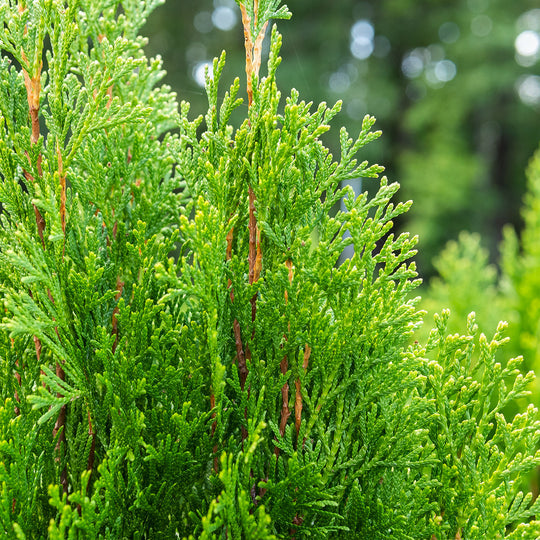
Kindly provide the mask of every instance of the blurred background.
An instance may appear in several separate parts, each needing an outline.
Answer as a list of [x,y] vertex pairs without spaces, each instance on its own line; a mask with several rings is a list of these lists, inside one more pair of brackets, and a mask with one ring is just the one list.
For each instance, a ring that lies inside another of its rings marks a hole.
[[[420,236],[418,267],[426,279],[434,273],[433,260],[448,240],[457,238],[461,229],[480,233],[490,261],[497,261],[502,225],[510,222],[520,230],[520,208],[525,187],[525,168],[540,139],[540,10],[537,0],[332,0],[288,0],[287,5],[294,15],[290,21],[277,21],[283,37],[282,64],[278,73],[278,84],[284,97],[294,86],[305,101],[334,103],[338,98],[344,101],[342,113],[334,121],[335,129],[324,142],[336,153],[338,129],[342,124],[355,136],[365,113],[375,115],[384,137],[367,147],[362,157],[384,165],[390,180],[401,183],[400,200],[414,199],[413,209],[397,226]],[[143,31],[151,38],[146,52],[151,56],[162,54],[168,82],[182,99],[191,102],[193,117],[207,110],[203,84],[205,66],[225,48],[228,58],[223,79],[223,94],[235,76],[241,76],[241,86],[245,88],[243,37],[240,12],[234,0],[170,0],[153,13]],[[370,180],[364,180],[364,189],[370,189]]]

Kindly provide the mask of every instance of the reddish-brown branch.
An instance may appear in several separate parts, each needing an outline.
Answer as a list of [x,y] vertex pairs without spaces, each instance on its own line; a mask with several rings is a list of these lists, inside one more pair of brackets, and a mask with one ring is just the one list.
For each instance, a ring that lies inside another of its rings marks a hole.
[[[253,99],[252,79],[253,75],[258,76],[261,61],[262,51],[262,45],[268,24],[268,20],[263,26],[261,30],[255,39],[255,44],[253,41],[251,31],[251,20],[244,5],[240,4],[244,34],[244,42],[246,54],[246,66],[247,86],[248,102],[251,106]],[[258,0],[254,0],[254,26],[257,26],[258,12]]]
[[45,247],[44,234],[45,225],[45,221],[36,205],[34,203],[33,205],[38,233],[40,237],[42,244],[43,248]]
[[89,409],[87,414],[88,418],[88,434],[91,439],[91,443],[90,450],[87,463],[87,470],[91,472],[93,470],[95,454],[95,434],[92,423],[90,411]]
[[[241,333],[241,329],[238,321],[235,317],[233,324],[233,330],[235,338],[236,356],[236,361],[239,370],[241,387],[243,390],[247,376],[247,368]],[[230,260],[232,256],[232,246],[234,234],[234,228],[231,228],[226,237],[227,244],[226,253],[226,261]],[[229,295],[232,303],[234,301],[234,292],[230,278],[228,281]]]
[[[232,252],[234,233],[234,227],[231,227],[226,237],[227,246],[226,251],[226,261],[230,261],[232,257]],[[230,287],[231,283],[229,279],[229,283],[228,286]]]
[[251,358],[251,354],[249,349],[246,345],[246,354],[244,351],[241,339],[241,331],[239,323],[236,318],[233,323],[233,327],[235,336],[235,340],[238,366],[240,382],[241,389],[244,390],[246,379],[247,381],[248,371],[246,358],[249,359]]
[[[217,454],[218,449],[218,445],[214,443],[213,450],[214,457],[213,464],[213,468],[215,473],[217,474],[219,470],[219,462]],[[212,390],[211,392],[210,399],[211,410],[215,408],[215,396]],[[211,437],[214,437],[217,426],[217,422],[215,419],[212,424],[211,431]],[[216,419],[216,413],[212,411],[212,418]]]
[[[41,84],[41,73],[42,63],[40,62],[36,73],[30,76],[27,70],[23,67],[23,73],[31,122],[31,145],[36,144],[39,139],[40,134],[39,119],[39,107]],[[45,246],[44,237],[45,221],[36,205],[33,204],[34,211],[37,228],[43,247]],[[39,154],[37,162],[37,170],[39,175],[42,176],[41,161],[41,155]],[[24,175],[29,182],[34,182],[34,178],[29,171],[24,171]],[[30,65],[23,50],[21,50],[21,56],[24,63]],[[27,154],[30,167],[30,156]],[[19,5],[19,10],[25,9]]]
[[[280,419],[280,424],[279,428],[280,434],[283,437],[288,419],[291,413],[288,405],[289,397],[289,385],[286,381],[281,390],[282,398],[282,403]],[[288,359],[285,355],[280,364],[280,369],[282,374],[285,375],[288,369]],[[275,447],[275,453],[277,457],[279,454],[279,448]]]
[[[28,102],[32,128],[31,141],[33,145],[38,141],[40,133],[39,120],[39,106],[41,86],[41,76],[42,62],[40,62],[36,73],[30,76],[27,70],[23,67],[23,73],[27,95],[27,100]],[[24,51],[21,48],[21,58],[25,64],[30,65]]]
[[253,63],[253,46],[251,34],[251,20],[244,5],[240,4],[244,34],[244,40],[246,55],[246,66],[247,86],[248,102],[250,106],[253,99],[252,83]]
[[262,45],[266,32],[268,24],[268,20],[263,26],[260,32],[255,41],[253,49],[253,70],[256,76],[258,76],[260,66],[261,62],[262,52]]
[[260,229],[256,225],[256,253],[254,269],[254,282],[258,281],[261,273],[262,267],[262,255],[261,240],[261,236]]
[[[57,453],[56,461],[60,462],[62,458],[62,449],[63,447],[65,452],[66,437],[65,432],[67,409],[65,404],[60,409],[53,431],[53,438],[59,437],[58,438],[55,449]],[[65,465],[61,471],[60,482],[63,488],[63,492],[67,494],[68,488],[67,469]],[[56,375],[60,380],[65,381],[65,374],[60,362],[56,361]],[[57,397],[63,397],[61,393],[57,393]]]
[[[280,418],[280,425],[279,430],[282,438],[285,432],[286,425],[291,413],[288,405],[289,399],[289,386],[288,382],[285,382],[281,389],[282,399],[282,404]],[[288,360],[286,354],[281,361],[280,366],[280,370],[283,375],[287,374],[288,366]],[[285,263],[289,271],[288,273],[289,283],[292,283],[293,277],[293,266],[291,260],[287,260]],[[284,295],[286,305],[288,302],[288,291],[285,289]],[[276,456],[279,456],[279,448],[275,447],[274,452]],[[288,328],[290,333],[290,322]],[[285,340],[288,338],[284,335]]]
[[[116,306],[113,311],[112,320],[112,333],[115,337],[115,339],[112,348],[112,352],[114,353],[116,349],[118,342],[118,330],[117,321],[118,307]],[[115,296],[115,300],[118,301],[122,294],[124,283],[118,276],[117,280],[116,287],[117,292]]]
[[[15,377],[17,381],[19,388],[21,385],[21,376],[19,372],[15,370]],[[15,390],[14,397],[17,403],[20,403],[20,398],[17,390]],[[15,413],[17,416],[20,414],[20,410],[18,406],[19,405],[15,405]],[[11,345],[12,349],[14,349],[14,339],[10,337]],[[18,370],[19,367],[19,362],[18,358],[15,362],[15,365]]]
[[249,198],[249,221],[248,225],[249,229],[249,249],[248,253],[249,271],[249,285],[253,284],[255,281],[255,269],[257,254],[257,222],[255,212],[255,193],[250,185],[248,190]]
[[[244,4],[240,4],[244,34],[244,40],[246,56],[246,66],[248,106],[251,106],[253,102],[253,90],[252,83],[253,75],[258,75],[261,59],[261,51],[262,43],[267,23],[256,38],[254,46],[251,30],[251,19]],[[262,254],[260,232],[257,223],[255,211],[255,203],[256,197],[252,185],[248,187],[249,204],[249,246],[248,251],[249,273],[248,277],[250,286],[259,279],[262,268]],[[248,370],[246,364],[241,364],[241,359],[238,357],[242,388],[247,377]],[[250,301],[251,305],[252,322],[254,322],[256,317],[256,306],[257,296],[254,294]],[[257,25],[258,11],[258,0],[254,0],[254,7],[253,14],[255,27]],[[245,354],[246,360],[251,357],[249,346],[246,346]]]
[[[60,213],[62,230],[65,238],[66,218],[66,177],[63,170],[63,162],[59,144],[57,140],[57,150],[58,164],[59,180],[61,189],[60,204]],[[65,248],[65,241],[64,243],[64,250]]]
[[[298,377],[295,382],[296,391],[295,396],[295,425],[297,437],[298,437],[300,431],[302,411],[303,407],[301,389],[301,383]],[[305,371],[307,369],[311,352],[310,346],[306,343],[304,351],[304,355],[302,367]]]
[[[250,286],[259,279],[262,264],[262,253],[260,245],[260,232],[257,226],[257,221],[255,213],[255,194],[251,186],[248,189],[249,195],[249,249],[248,254],[249,272],[248,277]],[[255,293],[251,299],[251,314],[252,322],[254,322],[256,318],[256,308],[257,296]]]

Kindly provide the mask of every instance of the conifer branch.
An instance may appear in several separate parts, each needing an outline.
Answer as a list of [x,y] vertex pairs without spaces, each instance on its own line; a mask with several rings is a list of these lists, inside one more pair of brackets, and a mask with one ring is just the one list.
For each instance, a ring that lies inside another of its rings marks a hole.
[[[267,77],[257,81],[267,20],[289,16],[278,0],[239,0],[244,25],[249,116],[237,129],[228,123],[239,87],[237,78],[219,107],[218,84],[226,56],[215,60],[213,75],[206,78],[209,105],[204,134],[200,129],[202,117],[189,122],[185,103],[178,118],[174,94],[155,86],[161,75],[159,61],[146,62],[138,29],[158,0],[67,2],[63,0],[0,3],[0,110],[0,302],[5,308],[0,325],[0,390],[6,402],[0,408],[0,529],[19,538],[84,534],[94,537],[131,538],[152,535],[187,538],[219,536],[260,540],[351,537],[450,538],[540,538],[540,499],[517,491],[540,462],[540,420],[533,406],[510,419],[508,404],[525,396],[533,374],[521,375],[519,358],[500,365],[497,350],[504,341],[501,328],[491,342],[476,333],[472,317],[465,336],[446,334],[447,314],[439,317],[426,347],[410,338],[422,318],[409,294],[418,284],[412,259],[416,238],[390,234],[393,220],[410,206],[390,203],[399,187],[382,178],[377,193],[355,195],[337,186],[350,176],[377,176],[380,167],[356,162],[358,150],[377,135],[370,131],[375,119],[366,116],[356,143],[343,129],[338,163],[319,138],[341,106],[320,104],[314,113],[293,89],[283,105],[275,78],[281,41],[277,28],[272,32]],[[51,52],[39,85],[42,39],[48,32]],[[335,264],[348,242],[356,248],[350,262]],[[35,222],[26,215],[34,201],[40,207]],[[345,209],[335,214],[330,211],[345,193]],[[47,136],[40,135],[38,119],[46,123]],[[180,255],[171,256],[180,237]]]
[[[66,436],[65,431],[66,425],[67,405],[63,404],[60,408],[52,434],[54,439],[58,438],[55,448],[57,454],[55,460],[60,463],[64,456],[66,449]],[[68,489],[67,467],[65,463],[61,472],[60,481],[64,493],[67,493]],[[65,381],[65,373],[59,361],[56,361],[56,375],[61,381]],[[65,397],[59,392],[57,392],[57,397],[60,398]]]
[[[37,66],[37,70],[30,76],[31,65],[21,45],[22,70],[27,97],[27,100],[31,122],[31,134],[30,141],[32,146],[38,142],[40,136],[39,113],[41,86],[41,77],[42,61],[40,60]],[[45,249],[44,231],[46,224],[44,219],[35,203],[32,203],[37,229],[43,249]],[[33,338],[35,346],[36,356],[38,364],[40,364],[42,345],[40,339],[34,335]],[[27,181],[33,183],[35,180],[29,169],[22,171]],[[37,173],[42,177],[41,158],[40,153],[37,160]],[[27,9],[21,1],[18,5],[18,10],[21,15]],[[30,155],[26,154],[30,167],[32,166]],[[24,27],[24,35],[28,34],[28,26]],[[30,290],[30,296],[33,296]]]
[[87,462],[87,471],[92,472],[94,466],[95,452],[95,444],[96,434],[93,427],[91,415],[89,408],[87,411],[88,425],[88,434],[91,439],[90,449]]
[[[114,341],[112,347],[112,352],[115,353],[118,343],[118,324],[117,317],[118,311],[118,306],[116,306],[113,311],[112,318],[112,335],[114,335]],[[116,288],[115,301],[118,302],[121,297],[123,291],[124,283],[119,277],[117,277]]]
[[[295,396],[295,424],[297,439],[297,446],[298,444],[298,438],[300,430],[301,424],[302,413],[303,405],[302,401],[301,384],[299,376],[295,382],[296,391]],[[311,354],[311,347],[306,343],[304,350],[302,367],[304,371],[306,371],[309,363],[309,359]]]
[[64,236],[64,253],[65,251],[65,239],[66,217],[66,177],[63,168],[62,156],[59,142],[57,139],[57,148],[58,168],[59,180],[61,189],[60,208],[61,225]]
[[[289,383],[286,381],[281,388],[282,402],[280,417],[279,431],[282,438],[284,436],[286,425],[291,413],[288,405],[289,399]],[[282,375],[286,375],[288,368],[288,359],[286,354],[280,362],[280,371]],[[289,258],[285,263],[288,269],[288,275],[289,283],[292,284],[293,274],[293,267],[292,262]],[[286,289],[284,294],[286,305],[288,302],[288,291]],[[277,458],[279,455],[279,447],[276,446],[274,451]],[[290,333],[290,321],[287,325]],[[285,341],[288,336],[284,336]]]
[[[267,20],[253,42],[252,20],[244,3],[239,3],[242,15],[242,20],[244,31],[244,41],[246,57],[246,68],[248,103],[249,108],[253,103],[253,80],[257,79],[260,67],[262,45],[268,21]],[[257,223],[255,202],[256,196],[252,185],[249,185],[248,190],[249,223],[248,221],[249,235],[248,260],[249,266],[248,280],[250,285],[258,281],[262,268],[262,253],[260,231]],[[248,371],[245,361],[241,365],[239,357],[240,381],[243,390]],[[257,297],[255,293],[250,300],[251,306],[251,317],[253,323],[256,318],[256,309]],[[253,19],[255,29],[258,21],[258,14],[259,0],[253,0]],[[251,359],[251,350],[246,345],[246,358]]]
[[[23,63],[22,69],[23,73],[31,122],[31,145],[37,144],[40,136],[39,115],[41,84],[41,78],[42,60],[38,63],[36,71],[30,75],[29,71],[31,67],[24,51],[21,46],[21,56]],[[32,202],[34,211],[37,228],[43,247],[45,247],[44,235],[45,221],[36,205]],[[37,161],[37,169],[39,176],[42,176],[41,161],[41,154],[39,154]],[[29,182],[34,182],[34,178],[30,172],[25,170],[24,175]],[[20,14],[26,9],[22,3],[18,5]],[[30,157],[27,153],[29,164],[31,167]],[[29,29],[25,27],[25,35]]]
[[[15,377],[20,388],[21,384],[21,375],[16,369],[15,373]],[[17,389],[16,389],[14,393],[14,396],[16,403],[20,403],[20,397],[19,397]],[[20,410],[18,405],[15,405],[14,410],[17,417],[20,413]],[[11,346],[13,350],[14,348],[14,339],[10,337]],[[15,365],[18,370],[19,367],[19,359],[15,360]]]

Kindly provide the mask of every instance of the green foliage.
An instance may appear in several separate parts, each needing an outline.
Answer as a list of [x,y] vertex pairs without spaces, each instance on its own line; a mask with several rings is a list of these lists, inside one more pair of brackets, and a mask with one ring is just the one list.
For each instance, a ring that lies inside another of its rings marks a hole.
[[[519,359],[500,365],[494,355],[503,342],[501,325],[492,341],[480,335],[472,317],[464,336],[447,335],[447,313],[440,316],[426,346],[410,343],[423,318],[413,293],[418,284],[414,261],[416,237],[392,234],[393,221],[408,210],[411,203],[392,203],[399,186],[382,177],[375,195],[355,194],[340,182],[356,177],[377,178],[383,168],[357,159],[364,146],[378,137],[372,116],[366,116],[356,139],[341,129],[339,159],[321,141],[342,106],[305,103],[295,89],[282,101],[276,80],[282,36],[273,27],[267,71],[259,78],[257,65],[248,74],[253,85],[246,118],[236,130],[229,120],[241,104],[238,78],[221,100],[217,96],[226,54],[215,60],[207,75],[208,113],[191,121],[187,102],[179,105],[167,86],[156,86],[163,75],[159,60],[146,60],[138,30],[157,2],[71,2],[44,0],[28,4],[0,3],[4,27],[0,81],[0,298],[3,310],[0,331],[0,522],[8,538],[260,538],[530,538],[538,535],[537,502],[520,490],[528,472],[540,464],[538,417],[533,407],[514,417],[505,417],[507,403],[525,396],[533,375],[519,375]],[[256,40],[269,19],[289,16],[286,7],[263,1],[244,5],[256,57]],[[355,253],[338,267],[338,258],[350,243]],[[333,216],[330,210],[344,197],[344,209]]]
[[441,253],[434,259],[434,266],[438,275],[430,280],[426,293],[422,299],[422,306],[431,316],[446,306],[451,310],[452,316],[448,323],[450,332],[465,332],[467,317],[472,310],[476,315],[476,322],[482,331],[487,332],[498,324],[498,318],[503,315],[501,302],[499,295],[499,279],[496,266],[490,264],[488,251],[482,245],[482,240],[479,234],[462,231],[456,240],[448,242]]
[[[509,347],[510,354],[523,354],[526,367],[537,372],[540,367],[540,255],[538,239],[540,235],[540,152],[537,151],[531,160],[527,172],[527,187],[522,211],[523,227],[519,238],[512,226],[506,226],[500,248],[501,254],[500,269],[489,263],[487,251],[482,247],[480,236],[461,232],[457,241],[449,242],[434,263],[439,276],[431,280],[421,306],[433,313],[443,306],[450,307],[454,316],[449,323],[452,331],[464,332],[463,315],[474,309],[481,330],[485,332],[494,325],[496,318],[501,317],[509,322],[508,334],[511,339]],[[535,400],[538,391],[535,385]]]
[[522,213],[522,217],[524,225],[519,243],[515,231],[508,226],[505,230],[504,240],[501,248],[503,277],[501,287],[507,306],[509,321],[511,322],[512,336],[517,344],[521,349],[530,366],[536,369],[540,366],[540,248],[538,240],[540,236],[540,150],[538,150],[531,160],[527,173],[527,186]]
[[[472,0],[339,0],[294,0],[292,21],[280,25],[284,40],[279,78],[281,90],[297,88],[306,101],[333,103],[339,97],[345,104],[338,121],[354,134],[366,113],[376,116],[386,135],[362,153],[367,160],[383,160],[393,178],[400,179],[402,200],[414,199],[414,207],[398,221],[398,228],[420,236],[417,264],[423,277],[433,276],[432,260],[443,245],[464,229],[480,233],[493,258],[503,223],[519,224],[519,208],[525,182],[524,168],[538,141],[538,100],[527,91],[539,69],[534,56],[517,56],[516,39],[522,31],[538,31],[538,0]],[[234,27],[225,31],[219,21],[223,9],[236,9],[230,0],[199,0],[195,2],[168,2],[151,16],[147,27],[150,51],[162,53],[168,68],[168,80],[181,95],[188,96],[196,115],[206,110],[205,95],[201,88],[198,67],[226,48],[228,68],[221,79],[228,85],[243,69],[243,40],[237,38],[241,28],[239,12]],[[339,130],[332,130],[324,140],[335,155],[339,148]],[[374,185],[364,181],[364,189],[376,191]],[[216,23],[215,31],[208,31],[211,27],[210,14]],[[239,114],[232,119],[235,126],[243,118]],[[233,25],[235,14],[230,12],[229,24]],[[373,51],[369,44],[373,32]]]

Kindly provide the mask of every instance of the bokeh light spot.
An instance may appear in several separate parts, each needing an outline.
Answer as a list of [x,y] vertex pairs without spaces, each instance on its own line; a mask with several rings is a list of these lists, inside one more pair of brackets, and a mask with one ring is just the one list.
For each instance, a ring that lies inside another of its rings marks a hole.
[[208,69],[208,73],[211,78],[213,74],[213,70],[211,62],[207,61],[202,62],[198,62],[193,68],[192,72],[192,76],[196,83],[201,87],[205,87],[206,82],[205,77],[206,70]]
[[402,61],[401,68],[404,75],[408,78],[412,79],[420,76],[424,69],[424,55],[421,49],[416,49],[405,55]]
[[459,38],[460,34],[459,28],[457,24],[453,22],[444,22],[439,28],[438,33],[440,40],[444,43],[448,44],[456,42]]
[[539,53],[540,47],[540,35],[536,32],[532,30],[525,30],[520,33],[517,37],[514,44],[517,53],[522,56],[534,56]]
[[523,13],[517,20],[516,25],[518,31],[527,30],[533,30],[540,31],[540,8],[536,8]]
[[366,39],[370,41],[373,40],[375,32],[373,26],[369,21],[365,20],[356,21],[351,29],[351,36],[352,40],[362,40]]
[[351,82],[348,73],[341,71],[339,71],[332,74],[329,79],[329,86],[332,91],[338,93],[342,93],[346,91],[349,87]]
[[368,20],[360,20],[355,22],[351,29],[351,40],[350,49],[353,56],[358,59],[363,60],[368,58],[373,52],[375,47],[374,44],[374,37],[375,33],[373,25]]
[[194,25],[197,31],[201,33],[208,33],[212,31],[214,27],[212,20],[212,14],[207,11],[201,11],[195,15],[194,20]]
[[524,75],[517,80],[516,87],[517,92],[522,102],[530,106],[536,106],[540,105],[540,76],[532,75]]
[[456,76],[457,70],[456,66],[453,61],[447,60],[442,60],[435,63],[434,70],[435,77],[442,82],[448,82],[452,80]]
[[235,11],[229,6],[224,5],[216,7],[216,8],[212,14],[212,22],[214,26],[220,30],[224,31],[228,31],[234,28],[236,24],[237,20],[237,15]]
[[488,36],[491,32],[493,27],[493,23],[491,18],[486,15],[478,15],[472,19],[471,24],[471,30],[474,35],[478,37],[484,37]]

